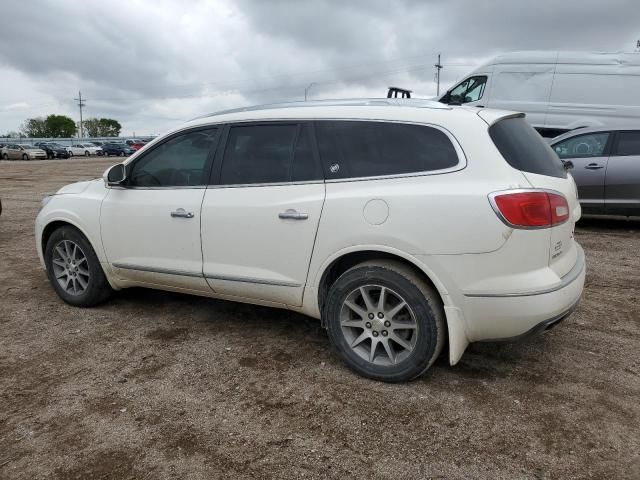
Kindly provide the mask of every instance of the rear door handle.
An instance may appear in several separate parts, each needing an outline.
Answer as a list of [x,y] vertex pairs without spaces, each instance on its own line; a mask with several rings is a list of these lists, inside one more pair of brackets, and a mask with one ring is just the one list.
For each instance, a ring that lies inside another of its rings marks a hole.
[[284,212],[280,212],[278,215],[279,218],[282,219],[305,220],[309,218],[307,213],[302,213],[298,212],[294,209],[288,209]]
[[596,163],[590,163],[584,167],[585,169],[594,170],[600,169],[604,168],[604,166]]
[[176,209],[178,210],[173,211],[170,213],[171,217],[178,218],[187,218],[189,219],[194,217],[194,216],[193,212],[188,212],[184,210],[186,209],[180,208]]

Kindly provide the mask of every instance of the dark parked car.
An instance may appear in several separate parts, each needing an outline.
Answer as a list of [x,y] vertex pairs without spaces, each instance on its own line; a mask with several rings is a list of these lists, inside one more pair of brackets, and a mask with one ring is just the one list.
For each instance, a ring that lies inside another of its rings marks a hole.
[[70,156],[67,150],[64,146],[51,142],[42,142],[34,144],[46,152],[48,159],[58,158],[62,158],[66,159]]
[[127,156],[135,153],[135,150],[125,144],[121,143],[106,143],[102,146],[103,154],[107,156],[115,155],[118,156]]
[[580,203],[585,213],[624,215],[640,215],[640,124],[633,127],[622,129],[614,129],[603,127],[581,128],[564,134],[551,140],[550,144],[558,156],[564,161],[570,161],[574,164],[571,173],[577,185]]

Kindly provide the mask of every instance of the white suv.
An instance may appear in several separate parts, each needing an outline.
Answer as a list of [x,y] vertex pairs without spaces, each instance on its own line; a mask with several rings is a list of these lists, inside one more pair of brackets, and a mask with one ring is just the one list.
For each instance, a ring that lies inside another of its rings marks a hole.
[[54,289],[66,303],[88,307],[105,300],[113,290],[141,286],[290,309],[320,319],[334,345],[349,366],[364,376],[386,381],[402,381],[416,377],[430,367],[448,341],[449,361],[455,365],[470,342],[511,339],[549,328],[569,314],[580,299],[585,276],[584,253],[573,237],[574,223],[581,215],[574,182],[552,150],[519,114],[413,100],[386,99],[277,105],[229,111],[197,119],[155,140],[121,164],[109,168],[102,179],[73,184],[46,198],[36,221],[37,250]]

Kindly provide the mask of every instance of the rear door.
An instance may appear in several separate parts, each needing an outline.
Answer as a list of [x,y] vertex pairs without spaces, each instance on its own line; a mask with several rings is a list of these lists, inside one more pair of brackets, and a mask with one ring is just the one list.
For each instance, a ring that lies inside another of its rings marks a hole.
[[226,131],[226,147],[217,154],[213,183],[206,191],[202,209],[202,236],[203,272],[216,294],[297,306],[302,304],[302,297],[325,195],[324,179],[313,143],[311,125],[286,122],[271,122],[231,125]]
[[587,208],[596,209],[604,209],[605,189],[605,176],[608,164],[610,147],[613,136],[612,132],[592,132],[571,137],[554,144],[552,148],[562,160],[570,160],[575,167],[570,171],[577,185],[580,203]]
[[640,208],[640,131],[628,131],[617,132],[606,171],[605,188],[605,209],[613,213],[628,210],[636,210],[636,213]]

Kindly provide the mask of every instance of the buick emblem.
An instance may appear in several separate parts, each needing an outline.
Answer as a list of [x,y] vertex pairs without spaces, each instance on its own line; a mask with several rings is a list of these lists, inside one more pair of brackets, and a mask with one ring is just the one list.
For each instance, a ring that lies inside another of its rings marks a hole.
[[335,173],[339,171],[339,164],[335,163],[330,166],[330,171],[331,173]]

